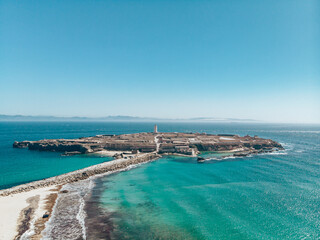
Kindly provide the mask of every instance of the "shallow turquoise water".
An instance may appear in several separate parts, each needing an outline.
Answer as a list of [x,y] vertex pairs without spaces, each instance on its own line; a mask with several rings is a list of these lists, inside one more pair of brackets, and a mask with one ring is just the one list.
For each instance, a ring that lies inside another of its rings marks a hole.
[[195,158],[166,157],[154,162],[142,165],[129,171],[119,173],[100,179],[101,184],[97,187],[102,191],[98,204],[110,215],[115,227],[112,233],[112,239],[320,239],[320,231],[320,128],[293,129],[265,127],[258,129],[247,128],[259,135],[268,136],[283,143],[287,151],[276,154],[269,154],[245,158],[227,159],[223,161],[212,161],[197,165]]
[[[269,154],[243,158],[228,159],[197,164],[195,158],[167,157],[127,171],[97,179],[98,183],[92,194],[95,198],[88,201],[104,210],[103,214],[108,217],[109,232],[110,239],[287,239],[320,239],[320,126],[302,125],[225,124],[158,123],[159,131],[223,133],[247,134],[270,138],[284,144],[286,151],[278,155]],[[39,152],[11,148],[14,140],[35,140],[49,138],[71,138],[112,133],[116,134],[152,131],[153,123],[18,123],[0,123],[0,188],[3,188],[56,175],[102,162],[110,159],[85,156],[63,157],[56,153]],[[103,223],[95,224],[101,233]],[[93,218],[97,218],[97,214],[92,213]],[[88,217],[85,222],[91,222]]]
[[7,188],[17,185],[58,175],[110,160],[112,158],[105,158],[93,156],[87,156],[83,155],[79,156],[63,157],[60,153],[46,152],[30,151],[26,149],[16,149],[12,148],[13,141],[49,139],[52,138],[71,138],[85,136],[91,136],[95,131],[82,125],[84,124],[62,123],[45,123],[41,122],[37,123],[29,122],[0,122],[0,189]]

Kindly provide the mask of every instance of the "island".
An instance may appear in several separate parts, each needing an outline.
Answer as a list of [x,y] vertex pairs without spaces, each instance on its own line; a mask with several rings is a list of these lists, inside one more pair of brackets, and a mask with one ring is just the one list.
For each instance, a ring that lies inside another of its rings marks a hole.
[[171,132],[158,132],[156,125],[153,132],[148,132],[116,135],[112,134],[100,135],[89,137],[83,137],[76,139],[48,139],[36,141],[30,141],[14,142],[12,147],[19,148],[27,148],[31,150],[47,151],[60,152],[64,155],[84,154],[95,153],[104,153],[117,159],[122,158],[131,158],[142,153],[156,153],[160,155],[168,155],[170,154],[196,157],[200,153],[204,151],[215,152],[233,152],[233,156],[241,157],[259,153],[270,152],[284,149],[281,144],[270,139],[266,139],[255,136],[242,136],[231,134],[219,134],[193,133]]

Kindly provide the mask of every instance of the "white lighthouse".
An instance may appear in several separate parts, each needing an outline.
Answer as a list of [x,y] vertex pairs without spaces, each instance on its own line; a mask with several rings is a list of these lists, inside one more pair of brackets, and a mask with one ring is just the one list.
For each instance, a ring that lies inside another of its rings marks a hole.
[[157,126],[155,123],[154,128],[154,133],[158,133]]

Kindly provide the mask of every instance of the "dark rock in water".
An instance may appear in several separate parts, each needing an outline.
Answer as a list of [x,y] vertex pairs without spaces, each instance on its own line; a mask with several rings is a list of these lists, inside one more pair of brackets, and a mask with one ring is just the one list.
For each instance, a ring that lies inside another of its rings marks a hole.
[[13,143],[13,148],[27,148],[29,146],[30,142],[28,141],[24,141],[20,142],[16,141]]
[[250,155],[251,152],[240,152],[238,153],[234,153],[233,156],[238,157],[244,157]]
[[45,213],[42,218],[48,218],[50,214],[49,212],[45,212]]
[[61,155],[64,156],[71,156],[81,154],[81,152],[77,151],[73,151],[71,152],[66,152],[63,154]]
[[118,159],[123,158],[123,154],[122,153],[120,154],[116,153],[113,157],[116,159]]
[[269,153],[274,152],[272,151],[276,151],[278,150],[270,149],[265,149],[264,152]]

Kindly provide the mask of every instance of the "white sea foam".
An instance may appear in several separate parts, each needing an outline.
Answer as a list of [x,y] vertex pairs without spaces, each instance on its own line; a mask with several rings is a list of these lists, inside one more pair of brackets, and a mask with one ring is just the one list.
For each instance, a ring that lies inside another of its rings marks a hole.
[[35,219],[34,219],[30,222],[30,226],[29,228],[20,238],[20,240],[27,240],[31,238],[29,237],[31,237],[35,234],[34,227]]
[[35,225],[34,225],[36,220],[34,217],[30,223],[30,226],[28,230],[24,233],[23,234],[20,238],[20,240],[26,240],[31,239],[29,238],[35,234],[34,227],[35,229]]
[[206,161],[222,161],[228,159],[234,159],[237,157],[231,156],[227,156],[229,157],[216,158],[212,157],[207,159],[204,160]]
[[80,196],[79,199],[80,204],[79,209],[79,211],[76,217],[78,220],[82,228],[82,231],[83,239],[86,239],[86,233],[85,222],[86,214],[84,210],[85,203],[84,198]]
[[234,159],[238,157],[232,156],[227,156],[229,157],[225,157],[220,160],[230,159]]
[[256,154],[250,154],[246,156],[228,156],[220,158],[216,158],[212,157],[207,159],[204,160],[206,161],[222,161],[230,159],[247,158],[251,158],[257,156],[275,155],[288,155],[288,151],[286,150],[279,150],[281,151],[268,152]]
[[[67,190],[67,193],[59,194],[54,207],[50,218],[48,222],[46,223],[45,228],[42,233],[44,239],[49,239],[56,238],[56,234],[58,231],[60,235],[58,239],[78,239],[80,236],[82,239],[86,239],[86,235],[85,220],[86,214],[84,210],[85,205],[85,201],[84,199],[90,191],[92,187],[91,180],[84,180],[81,181],[64,185],[61,190]],[[66,229],[65,223],[68,223],[68,227]]]
[[276,152],[264,153],[258,154],[261,155],[287,155],[289,154],[285,151],[278,151]]
[[53,219],[56,213],[57,203],[60,200],[61,196],[59,193],[58,196],[56,200],[55,204],[52,210],[50,220],[45,223],[45,227],[43,231],[41,232],[42,238],[44,240],[49,240],[49,238],[47,238],[47,234],[52,231],[53,227]]
[[[80,235],[83,239],[87,239],[86,229],[85,224],[86,215],[85,208],[85,199],[87,195],[91,193],[93,188],[95,185],[95,179],[118,172],[126,171],[144,164],[145,163],[139,163],[134,165],[129,166],[124,169],[114,171],[92,176],[86,180],[81,181],[67,184],[63,186],[62,190],[67,190],[68,193],[59,194],[54,207],[49,221],[45,224],[45,228],[42,233],[43,239],[47,240],[52,239],[52,236],[55,236],[55,231],[64,232],[65,235],[58,239],[78,239]],[[76,219],[79,227],[73,227],[72,232],[66,233],[61,229],[66,221],[73,221]],[[72,205],[66,205],[63,202],[63,198],[67,198],[70,197],[72,201]],[[69,214],[64,214],[65,216],[60,215],[66,212]],[[63,207],[64,211],[60,212]]]

